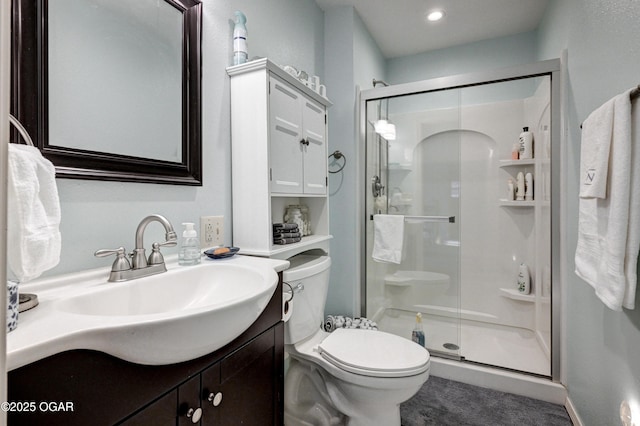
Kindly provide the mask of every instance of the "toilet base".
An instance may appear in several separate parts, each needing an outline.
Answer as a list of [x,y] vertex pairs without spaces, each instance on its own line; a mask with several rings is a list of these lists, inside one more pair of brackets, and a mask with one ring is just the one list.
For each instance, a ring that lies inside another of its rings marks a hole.
[[289,367],[285,380],[285,426],[334,426],[338,425],[357,426],[401,426],[400,403],[412,397],[428,378],[428,372],[402,380],[406,387],[394,387],[387,389],[366,387],[337,379],[328,372],[312,362],[291,356]]
[[327,390],[322,377],[317,368],[311,364],[301,362],[291,356],[285,380],[284,417],[286,426],[337,426],[346,424],[346,417],[335,408],[329,399]]

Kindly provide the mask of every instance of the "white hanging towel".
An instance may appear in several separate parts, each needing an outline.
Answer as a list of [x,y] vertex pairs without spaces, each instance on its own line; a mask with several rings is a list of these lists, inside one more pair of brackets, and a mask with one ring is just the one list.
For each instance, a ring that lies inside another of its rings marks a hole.
[[37,148],[25,145],[9,144],[8,157],[8,216],[7,259],[9,268],[17,279],[21,282],[33,280],[59,263],[61,244],[61,236],[59,230],[61,214],[57,188],[55,180],[55,169],[52,163],[44,158]]
[[400,264],[402,259],[402,251],[404,239],[404,215],[387,215],[379,214],[374,216],[374,239],[372,257],[375,261]]
[[[619,311],[623,308],[633,309],[636,283],[636,265],[640,240],[640,226],[637,222],[640,217],[638,206],[640,186],[638,171],[632,171],[637,165],[637,153],[631,137],[631,113],[630,90],[613,98],[612,130],[609,134],[609,142],[591,137],[597,133],[606,139],[608,132],[604,130],[597,132],[592,128],[582,140],[582,144],[609,144],[608,169],[606,176],[604,198],[599,191],[582,191],[582,183],[580,192],[578,241],[575,255],[576,273],[594,288],[597,295],[608,308]],[[608,120],[600,118],[596,120],[587,120],[592,124],[598,123],[606,127],[610,126]],[[609,114],[608,108],[600,108],[590,115],[590,119],[598,112]],[[584,152],[597,152],[595,147],[583,147]],[[599,170],[594,178],[599,179],[604,178]],[[632,218],[636,218],[636,223],[628,223]],[[581,157],[581,171],[583,166]],[[587,155],[586,161],[590,161]]]
[[591,197],[604,199],[606,196],[607,179],[610,155],[610,150],[613,133],[614,111],[615,98],[612,98],[589,115],[582,125],[582,132],[580,172],[580,197],[587,198]]

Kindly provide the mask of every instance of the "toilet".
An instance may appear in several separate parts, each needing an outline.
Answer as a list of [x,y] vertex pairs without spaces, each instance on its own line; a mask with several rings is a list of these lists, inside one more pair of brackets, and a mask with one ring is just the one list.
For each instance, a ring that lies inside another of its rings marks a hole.
[[285,426],[311,425],[388,426],[400,425],[399,405],[416,394],[429,377],[430,356],[427,350],[408,339],[380,331],[356,329],[338,329],[330,333],[323,330],[324,314],[331,260],[327,255],[301,254],[290,258],[290,268],[284,272],[283,280],[292,287],[294,296],[291,305],[292,313],[285,325],[285,349],[289,356],[289,366],[285,380]]

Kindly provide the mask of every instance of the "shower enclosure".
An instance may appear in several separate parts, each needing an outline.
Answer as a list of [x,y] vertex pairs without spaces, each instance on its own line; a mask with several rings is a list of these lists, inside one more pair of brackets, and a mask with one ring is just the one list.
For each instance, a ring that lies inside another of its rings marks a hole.
[[[558,210],[554,158],[559,154],[558,60],[545,62],[492,73],[458,76],[368,90],[361,93],[362,133],[366,149],[364,212],[366,216],[362,295],[362,314],[377,322],[381,330],[410,338],[417,312],[421,313],[427,349],[434,355],[549,377],[557,377],[557,358],[552,355],[553,341],[558,337],[552,329],[555,260]],[[402,258],[400,263],[377,262],[372,259],[375,215],[402,215],[404,219]],[[534,157],[513,159],[512,151],[519,151],[519,136],[525,126],[534,135]],[[508,188],[511,183],[517,188],[520,173],[530,181],[523,200],[512,199]],[[530,279],[530,293],[518,291],[518,280]]]

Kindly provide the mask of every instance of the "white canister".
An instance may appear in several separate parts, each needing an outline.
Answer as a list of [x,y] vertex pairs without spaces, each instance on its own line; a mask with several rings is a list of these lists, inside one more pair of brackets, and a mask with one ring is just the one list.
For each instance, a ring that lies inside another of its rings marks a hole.
[[8,280],[7,283],[7,315],[6,319],[7,327],[7,333],[17,328],[18,323],[19,307],[19,300],[18,283],[14,281]]

